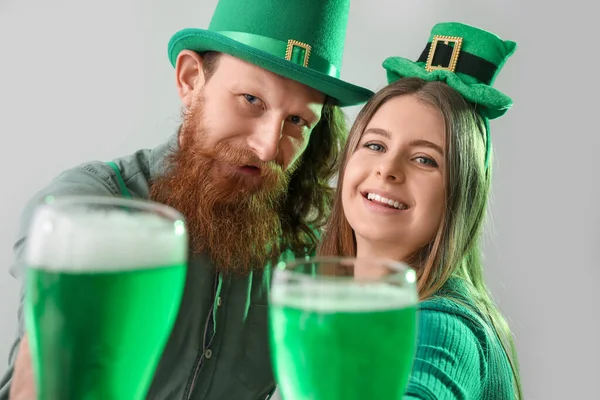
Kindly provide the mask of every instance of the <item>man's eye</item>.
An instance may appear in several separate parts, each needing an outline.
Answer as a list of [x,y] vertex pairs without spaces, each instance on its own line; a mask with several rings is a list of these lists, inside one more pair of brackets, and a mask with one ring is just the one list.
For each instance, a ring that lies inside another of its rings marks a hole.
[[260,103],[260,99],[255,96],[248,94],[244,94],[245,99],[250,103],[254,105],[259,105]]
[[304,126],[307,125],[306,121],[302,118],[298,116],[291,116],[289,119],[292,124],[300,126]]

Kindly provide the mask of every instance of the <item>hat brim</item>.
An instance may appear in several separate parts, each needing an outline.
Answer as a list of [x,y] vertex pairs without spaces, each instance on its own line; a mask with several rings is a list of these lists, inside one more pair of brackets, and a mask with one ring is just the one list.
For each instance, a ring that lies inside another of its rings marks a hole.
[[504,115],[513,104],[512,99],[498,90],[485,84],[467,84],[463,82],[457,74],[446,70],[436,70],[429,72],[424,68],[424,63],[417,62],[401,57],[389,57],[384,61],[382,65],[387,72],[388,83],[391,83],[401,78],[412,77],[416,77],[428,81],[441,81],[446,83],[457,91],[468,101],[474,104],[483,116],[489,119],[494,119]]
[[367,89],[293,63],[242,43],[212,31],[202,29],[190,28],[178,32],[169,40],[168,54],[171,64],[175,67],[178,54],[183,50],[189,50],[197,52],[213,51],[225,53],[249,62],[279,75],[296,81],[315,89],[336,100],[341,107],[357,105],[367,102],[374,93]]

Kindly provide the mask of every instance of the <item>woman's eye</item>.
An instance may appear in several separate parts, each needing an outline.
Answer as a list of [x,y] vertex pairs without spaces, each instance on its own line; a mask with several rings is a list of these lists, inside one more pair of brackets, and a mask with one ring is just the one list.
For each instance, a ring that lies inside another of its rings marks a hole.
[[433,167],[438,167],[438,165],[436,161],[428,157],[420,156],[415,158],[419,163],[429,165]]
[[385,150],[383,146],[379,144],[370,142],[368,143],[367,143],[363,146],[371,150],[378,151],[383,151]]

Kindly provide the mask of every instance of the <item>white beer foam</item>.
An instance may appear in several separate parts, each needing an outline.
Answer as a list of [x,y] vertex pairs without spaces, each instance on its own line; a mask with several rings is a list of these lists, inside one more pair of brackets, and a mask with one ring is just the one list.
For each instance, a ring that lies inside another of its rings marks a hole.
[[271,303],[276,306],[292,307],[310,311],[329,313],[334,312],[355,312],[378,311],[398,309],[416,305],[418,301],[416,289],[407,287],[403,288],[384,282],[359,283],[358,281],[335,282],[327,281],[319,281],[315,279],[308,279],[304,282],[286,286],[279,286],[275,283],[271,289]]
[[69,210],[69,214],[54,208],[42,206],[34,216],[26,243],[26,262],[30,267],[56,271],[83,272],[98,272],[152,268],[187,262],[187,232],[180,228],[178,233],[174,222],[153,214],[131,213],[124,209],[90,213]]

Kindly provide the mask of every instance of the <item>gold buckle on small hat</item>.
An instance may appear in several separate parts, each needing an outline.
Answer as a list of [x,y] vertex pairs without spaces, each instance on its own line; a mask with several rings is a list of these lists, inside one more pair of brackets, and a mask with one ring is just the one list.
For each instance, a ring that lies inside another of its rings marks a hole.
[[299,47],[304,49],[304,57],[302,65],[307,68],[310,57],[311,46],[305,43],[300,42],[292,39],[289,39],[287,45],[285,59],[292,62],[292,56],[294,47]]
[[[425,68],[429,72],[436,70],[446,70],[454,72],[455,70],[463,40],[461,37],[451,36],[446,36],[434,35],[429,52]],[[455,43],[454,44],[450,61],[447,67],[440,66],[442,65],[434,66],[432,64],[438,42],[443,42],[447,45],[451,42]]]

